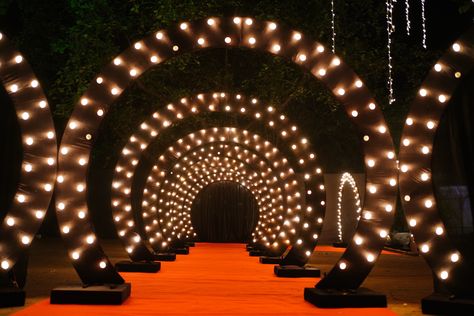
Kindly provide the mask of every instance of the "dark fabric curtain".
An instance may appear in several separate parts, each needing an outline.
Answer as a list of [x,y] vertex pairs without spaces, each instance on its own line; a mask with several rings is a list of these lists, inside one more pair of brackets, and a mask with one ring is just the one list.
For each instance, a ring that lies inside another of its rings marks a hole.
[[456,242],[458,247],[463,253],[464,257],[474,258],[474,238],[473,229],[474,207],[474,70],[465,75],[465,78],[455,92],[446,111],[443,116],[438,129],[434,145],[432,165],[436,196],[442,218],[447,228],[449,236]]
[[2,220],[11,206],[12,201],[18,185],[22,158],[22,152],[20,131],[16,116],[15,109],[2,85],[0,85],[0,220]]
[[192,206],[191,215],[192,223],[199,241],[210,242],[246,242],[250,240],[251,234],[257,223],[259,210],[257,202],[254,196],[248,189],[237,183],[224,181],[211,184],[201,190],[195,199]]

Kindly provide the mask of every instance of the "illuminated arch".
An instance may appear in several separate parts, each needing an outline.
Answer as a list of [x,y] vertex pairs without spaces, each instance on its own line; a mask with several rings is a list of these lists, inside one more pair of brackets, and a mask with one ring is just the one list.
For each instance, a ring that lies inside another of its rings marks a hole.
[[15,108],[20,128],[23,151],[20,179],[12,205],[0,227],[0,266],[3,271],[7,271],[12,268],[22,253],[28,248],[41,224],[45,215],[52,196],[56,175],[56,168],[57,147],[55,130],[51,112],[46,98],[38,81],[28,63],[20,53],[16,51],[4,35],[0,32],[0,80],[3,85]]
[[[78,186],[86,186],[85,175],[91,147],[101,121],[108,108],[132,81],[152,66],[179,54],[211,47],[245,47],[283,56],[306,69],[325,84],[345,107],[347,113],[365,140],[363,147],[366,161],[373,160],[374,164],[367,169],[367,187],[369,194],[365,200],[364,211],[372,216],[363,216],[358,226],[358,234],[366,241],[361,245],[351,243],[335,268],[317,286],[321,288],[357,288],[369,273],[386,240],[379,237],[380,229],[389,229],[393,219],[393,212],[386,212],[386,206],[395,204],[397,177],[396,162],[393,156],[393,144],[381,111],[360,79],[342,60],[326,50],[322,45],[306,38],[303,34],[283,27],[273,22],[262,22],[249,18],[236,17],[232,18],[211,18],[194,22],[187,22],[155,33],[137,42],[107,65],[89,86],[75,107],[62,139],[59,158],[59,171],[64,181],[57,186],[57,203],[65,207],[57,213],[59,225],[71,225],[72,233],[62,235],[72,259],[75,268],[84,283],[124,283],[117,273],[97,242],[90,222],[77,216],[83,212],[87,215],[86,193],[77,191]],[[82,158],[87,164],[78,164]]]
[[[149,206],[154,207],[151,200],[146,199],[142,204],[144,211],[142,215],[145,222],[149,217],[153,224],[157,224],[155,221],[154,223],[155,217],[150,214],[156,214],[156,206],[152,212],[150,209],[145,209]],[[159,234],[160,235],[162,233],[155,230],[151,232],[152,228],[148,225],[145,225],[145,231],[150,232],[149,237],[152,246],[154,247],[155,251],[160,251],[159,246],[161,242],[152,236]],[[122,225],[117,227],[119,232],[119,236],[125,237],[128,231],[130,235],[130,230]],[[127,248],[131,250],[131,249],[136,248],[136,244],[137,244],[139,240],[135,240],[132,238],[130,242],[128,242]],[[124,222],[122,217],[123,213],[118,212],[115,216],[115,221],[118,223]],[[149,189],[145,189],[146,191],[151,193],[159,189],[159,186],[154,185]],[[113,201],[114,204],[119,203],[118,201]],[[152,193],[155,197],[156,200],[156,193]],[[151,177],[147,180],[151,181]],[[131,227],[130,223],[127,227]],[[120,190],[120,187],[115,188]],[[133,243],[133,248],[130,247]],[[127,243],[127,240],[124,241]]]
[[[215,166],[211,166],[208,162],[200,161],[200,167],[204,167],[207,163],[213,172],[208,175],[214,175],[220,173],[219,179],[224,178],[227,180],[238,181],[250,191],[260,203],[260,205],[262,201],[261,196],[262,187],[261,182],[254,183],[250,183],[247,178],[243,177],[249,172],[249,166],[244,166],[241,162],[237,164],[235,160],[231,164],[234,169],[230,169],[225,172],[216,168]],[[127,247],[127,252],[131,253],[134,250],[132,246]],[[252,173],[258,177],[258,175],[254,170]],[[230,175],[234,176],[231,178],[227,177]],[[140,240],[136,240],[137,243]],[[152,205],[152,203],[149,204]]]
[[[316,155],[309,151],[310,145],[306,138],[299,136],[297,125],[292,125],[288,118],[272,106],[266,106],[255,98],[251,98],[238,94],[220,93],[204,93],[188,98],[181,98],[180,102],[168,104],[165,108],[155,112],[151,117],[140,124],[140,128],[130,139],[123,149],[115,170],[112,192],[112,208],[114,212],[114,217],[118,217],[131,224],[128,228],[117,227],[124,235],[120,238],[129,250],[133,239],[134,248],[132,260],[151,260],[153,257],[144,244],[135,241],[139,238],[133,228],[133,218],[131,202],[131,184],[134,173],[144,152],[152,142],[158,138],[164,130],[187,117],[203,113],[217,112],[222,113],[233,113],[257,121],[274,130],[278,127],[278,131],[275,131],[294,155],[298,165],[296,168],[305,170],[308,175],[311,169],[316,169]],[[311,186],[324,188],[322,176],[318,185],[308,181],[307,187]],[[312,208],[321,208],[325,205],[313,205],[309,203]],[[120,221],[115,225],[123,225]],[[325,197],[319,197],[322,201]],[[308,202],[312,200],[307,197]]]
[[469,31],[456,41],[445,54],[441,57],[427,76],[411,106],[403,131],[400,152],[400,195],[410,229],[413,234],[422,254],[439,280],[453,293],[462,292],[467,287],[472,288],[472,284],[468,279],[473,280],[472,267],[462,260],[459,252],[452,244],[445,233],[446,230],[439,215],[434,193],[431,169],[433,143],[440,119],[449,102],[450,98],[461,81],[474,67],[474,28],[471,27]]
[[[247,131],[229,127],[213,127],[215,128],[204,129],[189,135],[179,140],[167,150],[168,154],[161,156],[158,160],[158,164],[153,167],[152,171],[155,175],[151,181],[153,184],[160,183],[159,176],[164,177],[166,173],[165,170],[169,170],[169,164],[174,162],[169,158],[165,158],[173,155],[178,158],[186,157],[195,147],[215,143],[216,141],[232,143],[235,145],[244,145],[250,148],[255,152],[264,151],[266,159],[277,162],[277,165],[273,164],[282,179],[286,182],[285,187],[287,190],[286,197],[288,201],[287,205],[287,209],[281,211],[291,210],[291,214],[302,207],[303,202],[302,197],[297,188],[298,181],[293,170],[290,166],[287,160],[270,142],[266,141],[260,136]],[[287,217],[287,213],[282,216]],[[294,233],[296,235],[296,228]],[[150,223],[149,226],[153,227]]]
[[[286,191],[282,182],[277,180],[278,174],[270,168],[268,162],[258,158],[255,153],[251,153],[246,149],[239,151],[241,147],[233,145],[230,152],[219,152],[224,151],[229,145],[210,143],[209,146],[205,146],[199,147],[199,154],[209,154],[213,153],[213,161],[217,158],[222,159],[227,159],[237,160],[257,170],[259,174],[257,178],[261,178],[260,182],[264,181],[265,185],[269,185],[273,181],[275,181],[272,187],[278,185],[277,189],[272,194],[273,187],[267,197],[269,201],[268,206],[261,203],[261,207],[263,207],[263,211],[269,210],[269,216],[272,216],[271,211],[281,197],[280,193]],[[174,179],[179,177],[190,168],[203,160],[209,161],[209,158],[202,159],[201,155],[186,159],[198,151],[194,150],[185,156],[175,164],[168,171],[168,176],[162,181],[163,185],[169,184],[173,190],[168,190],[158,183],[156,187],[162,194],[164,190],[171,199],[164,203],[163,198],[159,199],[161,204],[170,205],[174,205],[176,190],[179,188]],[[286,209],[286,199],[282,199],[280,209]],[[258,220],[263,218],[261,213]],[[233,152],[237,156],[232,156]],[[208,149],[203,151],[200,149]],[[183,159],[187,161],[182,162]]]
[[357,186],[355,180],[351,174],[347,172],[342,174],[340,179],[338,191],[337,215],[338,242],[343,242],[342,219],[342,201],[344,185],[345,186],[347,182],[350,186],[354,195],[356,209],[357,219],[358,220],[360,219],[361,207],[361,201]]

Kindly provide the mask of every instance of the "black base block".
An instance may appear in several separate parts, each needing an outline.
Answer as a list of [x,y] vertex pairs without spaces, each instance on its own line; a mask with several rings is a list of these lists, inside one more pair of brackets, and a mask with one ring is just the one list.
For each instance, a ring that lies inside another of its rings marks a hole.
[[176,259],[176,254],[174,253],[154,253],[153,255],[153,259],[156,261],[175,261]]
[[258,256],[262,256],[263,253],[259,250],[252,250],[250,251],[249,252],[249,256],[254,256],[252,257]]
[[282,266],[278,265],[274,267],[274,272],[276,276],[280,277],[293,278],[308,277],[319,278],[321,273],[320,274],[320,269],[315,267],[303,267],[291,265],[286,265]]
[[117,271],[122,272],[133,272],[152,273],[160,272],[161,264],[160,262],[142,262],[124,261],[120,261],[115,264]]
[[274,257],[262,256],[259,258],[259,262],[262,264],[279,264],[281,262],[282,258],[280,257]]
[[361,288],[352,291],[330,290],[325,290],[314,288],[305,288],[304,293],[304,299],[309,302],[318,307],[325,308],[359,308],[378,307],[382,308],[387,307],[387,300],[385,295],[365,288]]
[[334,242],[333,245],[333,247],[340,248],[347,248],[348,244],[345,242]]
[[454,315],[474,315],[474,298],[459,298],[453,297],[446,295],[434,293],[427,297],[423,298],[421,302],[422,308],[422,312],[425,314],[431,314]]
[[183,248],[173,248],[170,250],[176,254],[181,255],[188,255],[189,253],[189,248],[185,247]]
[[254,250],[254,246],[250,245],[246,245],[246,251],[249,251]]
[[26,292],[21,289],[14,287],[0,287],[0,307],[9,307],[24,306],[25,302],[25,293]]
[[187,241],[189,242],[185,242],[185,246],[190,247],[195,247],[195,242]]
[[52,304],[59,304],[104,305],[120,305],[130,296],[131,290],[131,283],[124,283],[124,284],[109,286],[104,285],[100,286],[95,286],[83,287],[79,286],[73,287],[62,287],[56,288],[51,291],[50,302]]

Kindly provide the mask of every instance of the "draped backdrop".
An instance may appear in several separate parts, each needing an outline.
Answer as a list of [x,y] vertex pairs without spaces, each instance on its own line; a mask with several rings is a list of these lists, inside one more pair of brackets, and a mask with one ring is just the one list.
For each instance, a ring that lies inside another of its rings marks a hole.
[[257,223],[259,208],[256,200],[252,193],[245,187],[235,182],[222,181],[210,184],[202,189],[196,197],[192,205],[191,214],[192,223],[199,241],[214,242],[245,242],[249,241],[251,234]]

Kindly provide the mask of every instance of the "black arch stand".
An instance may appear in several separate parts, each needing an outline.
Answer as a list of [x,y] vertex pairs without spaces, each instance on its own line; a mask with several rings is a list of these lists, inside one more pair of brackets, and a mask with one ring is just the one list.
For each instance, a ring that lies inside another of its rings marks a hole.
[[474,315],[474,290],[464,295],[453,295],[445,288],[442,285],[435,274],[433,274],[434,289],[434,293],[422,299],[421,303],[422,311],[425,314],[461,315]]
[[308,257],[304,254],[292,247],[287,249],[283,255],[282,255],[280,264],[274,267],[274,272],[276,276],[281,277],[291,278],[306,277],[312,277],[316,278],[320,277],[320,269],[314,266],[308,264]]
[[92,305],[121,305],[131,294],[131,283],[124,283],[122,284],[98,285],[67,287],[60,287],[56,288],[51,291],[50,300],[50,304],[69,304]]
[[149,251],[149,250],[144,244],[140,245],[129,255],[132,260],[123,260],[116,263],[115,266],[116,270],[120,272],[132,272],[151,273],[155,273],[159,271],[161,267],[161,262],[154,262],[155,257],[153,253]]
[[0,307],[9,307],[24,306],[25,302],[25,292],[23,288],[26,282],[27,268],[27,255],[21,255],[21,256],[12,269],[6,272],[0,272]]
[[366,288],[360,287],[360,288],[353,290],[324,289],[316,288],[305,288],[304,293],[304,299],[316,306],[322,308],[357,308],[378,307],[383,308],[387,307],[387,300],[385,295]]

